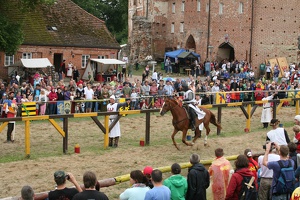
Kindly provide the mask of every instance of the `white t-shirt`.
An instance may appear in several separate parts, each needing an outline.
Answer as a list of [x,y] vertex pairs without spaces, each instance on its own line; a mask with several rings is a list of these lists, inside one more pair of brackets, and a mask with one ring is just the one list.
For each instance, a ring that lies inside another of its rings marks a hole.
[[131,93],[131,101],[135,102],[137,99],[138,95],[135,91],[134,93]]
[[89,89],[87,88],[84,93],[85,97],[85,99],[90,100],[92,100],[94,95],[94,93],[93,89]]
[[268,132],[267,135],[270,140],[270,142],[275,142],[279,144],[277,145],[287,145],[287,144],[284,132],[284,128],[279,127],[275,129]]
[[[262,154],[260,157],[259,155],[258,162],[258,166],[261,168],[260,172],[260,176],[264,178],[273,178],[273,170],[268,169],[267,167],[263,165],[263,160],[264,156]],[[268,162],[276,161],[280,160],[280,156],[276,154],[275,154],[271,153],[273,154],[268,154]]]

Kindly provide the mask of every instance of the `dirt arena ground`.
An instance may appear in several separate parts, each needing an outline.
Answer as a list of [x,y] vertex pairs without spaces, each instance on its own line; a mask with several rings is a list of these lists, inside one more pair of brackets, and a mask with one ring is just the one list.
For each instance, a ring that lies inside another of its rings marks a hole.
[[[170,138],[173,128],[171,124],[171,117],[170,113],[162,117],[155,113],[151,114],[151,127],[150,146],[139,147],[139,140],[145,136],[145,115],[141,114],[137,115],[132,115],[121,118],[122,137],[118,148],[103,149],[103,134],[90,118],[80,119],[70,119],[69,124],[69,152],[65,156],[62,152],[62,137],[48,121],[31,122],[31,155],[30,159],[24,159],[25,146],[24,143],[24,122],[19,122],[17,125],[15,144],[7,144],[1,143],[0,150],[0,166],[1,170],[0,179],[0,198],[19,195],[22,186],[27,184],[32,186],[37,193],[52,190],[54,189],[55,185],[53,178],[53,173],[57,170],[63,170],[73,173],[80,184],[82,184],[82,176],[85,171],[90,170],[95,172],[99,180],[113,177],[130,173],[130,171],[137,169],[141,170],[147,165],[154,167],[171,166],[174,162],[181,163],[188,162],[190,154],[195,152],[200,154],[202,160],[214,158],[214,149],[219,147],[224,148],[225,156],[241,154],[247,148],[251,148],[254,153],[263,153],[262,146],[264,143],[267,130],[263,129],[260,122],[261,108],[257,108],[251,121],[251,132],[245,134],[246,119],[238,106],[231,108],[224,108],[222,111],[222,131],[220,136],[216,136],[216,128],[211,124],[212,130],[208,140],[209,146],[204,148],[203,143],[203,138],[199,139],[193,147],[188,147],[181,143],[181,132],[175,137],[181,149],[180,151],[175,149]],[[295,112],[295,107],[286,107],[281,109],[277,116],[285,127],[292,139],[293,134],[292,129]],[[100,189],[107,194],[110,199],[118,199],[119,194],[129,187],[129,181],[121,184],[107,188]],[[81,154],[74,154],[74,146],[78,143],[81,148]],[[5,141],[6,135],[6,129],[0,133],[0,141]],[[171,175],[169,173],[165,173],[165,178]],[[187,174],[187,170],[183,170],[183,174]],[[211,109],[216,114],[217,110]],[[99,118],[102,122],[104,118]],[[58,122],[61,126],[63,122]]]

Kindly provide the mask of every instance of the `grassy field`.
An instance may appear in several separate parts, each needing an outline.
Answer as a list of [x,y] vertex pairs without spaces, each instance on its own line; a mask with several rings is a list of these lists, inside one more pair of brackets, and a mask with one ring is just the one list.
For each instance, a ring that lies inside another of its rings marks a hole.
[[[24,142],[24,122],[18,122],[16,130],[15,143],[11,144],[2,144],[0,147],[0,166],[3,173],[0,174],[0,189],[0,198],[19,195],[21,187],[26,184],[31,185],[37,193],[54,189],[55,184],[53,178],[53,173],[57,170],[61,169],[74,174],[79,183],[82,183],[82,174],[87,170],[91,170],[95,172],[99,180],[127,174],[136,169],[142,170],[147,165],[154,167],[170,166],[175,162],[181,163],[188,162],[190,154],[196,152],[201,156],[201,159],[210,159],[214,158],[214,149],[220,147],[224,149],[226,156],[240,154],[247,148],[251,148],[255,154],[263,152],[262,146],[264,143],[267,130],[263,129],[260,122],[261,108],[257,108],[251,120],[251,132],[245,134],[246,119],[239,107],[232,107],[228,108],[224,108],[222,112],[222,129],[220,137],[216,135],[216,128],[211,124],[211,133],[208,140],[209,146],[204,148],[203,139],[199,139],[193,147],[188,147],[181,143],[181,133],[175,136],[181,150],[179,151],[175,149],[170,138],[173,128],[171,124],[171,117],[170,113],[162,117],[155,113],[151,114],[151,128],[150,145],[142,147],[139,144],[140,139],[145,137],[145,114],[129,115],[120,119],[122,134],[118,148],[103,149],[103,143],[104,135],[96,125],[90,118],[71,118],[69,121],[69,150],[67,154],[62,154],[62,137],[50,123],[46,120],[31,122],[31,156],[29,160],[24,158],[25,147]],[[293,137],[292,129],[295,112],[295,107],[286,107],[281,109],[277,116],[285,126],[291,138]],[[129,187],[129,183],[126,182],[115,186],[100,189],[111,199],[118,199],[119,194]],[[81,154],[74,154],[74,145],[79,143],[81,150]],[[0,141],[5,141],[6,137],[6,128],[0,135]],[[165,173],[164,178],[170,176],[170,173]],[[182,174],[186,176],[187,170],[183,170]],[[62,122],[58,118],[57,122],[62,126]],[[100,120],[103,124],[103,118],[99,117]],[[211,109],[216,114],[217,110]]]

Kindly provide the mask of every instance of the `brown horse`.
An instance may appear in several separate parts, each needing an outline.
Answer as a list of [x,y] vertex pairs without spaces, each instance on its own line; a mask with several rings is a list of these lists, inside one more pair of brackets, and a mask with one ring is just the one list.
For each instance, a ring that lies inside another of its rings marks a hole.
[[198,118],[195,125],[196,129],[196,134],[192,142],[193,143],[190,143],[186,142],[186,138],[187,132],[190,127],[190,121],[188,117],[187,111],[181,106],[180,106],[176,100],[168,98],[165,98],[165,101],[160,111],[160,115],[163,116],[166,112],[171,111],[173,118],[172,123],[174,127],[174,129],[173,133],[171,137],[174,145],[179,150],[174,138],[178,131],[182,131],[182,142],[188,146],[192,146],[199,137],[201,137],[201,131],[199,130],[199,126],[202,122],[203,123],[205,128],[206,128],[206,135],[204,145],[208,144],[207,143],[207,136],[208,136],[210,132],[209,123],[211,123],[218,127],[220,129],[221,129],[221,125],[217,122],[215,115],[209,110],[203,107],[200,107],[206,114],[204,118],[200,120]]

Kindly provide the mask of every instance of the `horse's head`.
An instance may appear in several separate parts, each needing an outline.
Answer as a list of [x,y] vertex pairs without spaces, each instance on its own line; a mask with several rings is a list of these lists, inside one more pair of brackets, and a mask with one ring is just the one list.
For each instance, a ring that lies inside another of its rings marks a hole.
[[172,109],[172,106],[171,99],[167,98],[164,98],[164,102],[160,110],[160,115],[163,116],[164,114]]

